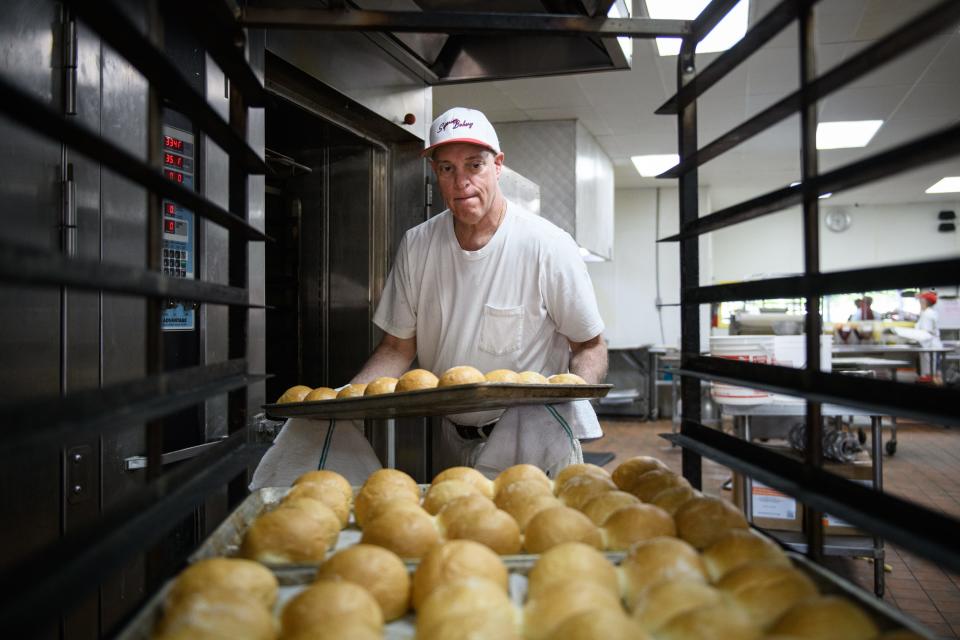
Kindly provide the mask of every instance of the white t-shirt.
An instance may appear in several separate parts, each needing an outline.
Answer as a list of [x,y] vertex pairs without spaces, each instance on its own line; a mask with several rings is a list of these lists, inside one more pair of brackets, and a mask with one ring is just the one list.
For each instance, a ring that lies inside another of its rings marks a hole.
[[[438,374],[453,366],[469,364],[485,372],[500,368],[537,371],[547,375],[568,371],[570,352],[568,339],[580,343],[600,335],[604,328],[589,275],[574,239],[555,225],[513,203],[509,203],[502,223],[486,246],[476,251],[463,250],[455,237],[452,214],[448,210],[406,232],[373,320],[384,331],[401,339],[416,336],[419,365]],[[480,416],[456,421],[465,424],[481,424],[499,415],[489,413],[484,421]]]
[[915,326],[918,329],[924,330],[930,333],[935,338],[939,338],[940,334],[938,323],[938,314],[936,310],[930,306],[921,311]]

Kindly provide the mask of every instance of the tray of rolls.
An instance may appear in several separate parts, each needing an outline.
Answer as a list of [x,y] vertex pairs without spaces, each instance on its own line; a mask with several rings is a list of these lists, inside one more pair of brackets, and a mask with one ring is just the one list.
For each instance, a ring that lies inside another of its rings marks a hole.
[[575,374],[564,373],[547,376],[532,371],[516,372],[504,369],[483,373],[471,366],[457,366],[446,371],[439,377],[427,370],[417,369],[406,372],[399,378],[381,377],[367,384],[349,384],[338,390],[327,387],[311,388],[305,385],[292,386],[275,403],[262,405],[268,416],[279,418],[301,417],[323,419],[375,419],[453,414],[502,408],[532,403],[547,404],[604,397],[613,386],[608,384],[591,385]]

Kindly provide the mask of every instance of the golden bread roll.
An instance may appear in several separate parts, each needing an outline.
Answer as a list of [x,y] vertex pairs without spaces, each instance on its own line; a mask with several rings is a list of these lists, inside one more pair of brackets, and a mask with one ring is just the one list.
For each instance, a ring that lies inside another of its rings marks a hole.
[[304,398],[314,389],[303,385],[295,385],[284,392],[277,401],[278,404],[303,402]]
[[596,611],[585,611],[566,618],[563,622],[556,626],[548,637],[549,640],[652,640],[651,636],[645,633],[641,627],[622,612],[612,608],[602,608]]
[[576,463],[563,468],[556,476],[554,480],[555,493],[559,494],[567,480],[577,476],[586,475],[594,476],[607,479],[611,479],[610,473],[601,467],[590,463]]
[[625,507],[617,511],[607,518],[603,526],[603,533],[605,540],[605,547],[609,550],[625,550],[638,542],[664,536],[676,536],[676,530],[673,518],[660,508],[646,504],[638,504]]
[[656,640],[728,640],[736,638],[738,640],[758,640],[762,635],[762,631],[742,608],[726,601],[713,605],[694,609],[673,617],[656,632]]
[[749,529],[730,529],[709,547],[703,550],[701,556],[711,581],[716,582],[731,571],[747,563],[760,562],[782,566],[790,566],[790,561],[780,547],[770,539]]
[[548,384],[548,380],[546,376],[534,371],[524,371],[518,373],[518,383],[523,384]]
[[504,593],[508,593],[508,571],[498,555],[485,545],[469,540],[451,540],[435,546],[424,556],[414,572],[412,584],[412,601],[414,608],[419,610],[425,599],[438,587],[467,578],[483,578],[498,586]]
[[689,482],[684,478],[668,470],[659,469],[655,469],[635,477],[626,490],[645,502],[650,502],[656,495],[669,488],[680,486],[689,486]]
[[655,495],[648,503],[661,508],[672,516],[685,503],[691,499],[702,495],[687,483],[667,488]]
[[580,475],[568,479],[556,496],[567,506],[580,510],[585,504],[598,495],[617,489],[616,485],[608,478],[586,475]]
[[304,473],[295,480],[293,484],[295,486],[304,483],[308,483],[318,485],[339,492],[348,503],[352,502],[353,496],[353,490],[347,479],[338,473],[327,470],[316,470]]
[[340,522],[341,529],[347,525],[350,512],[350,503],[344,499],[342,493],[336,490],[331,490],[313,483],[302,483],[293,487],[280,504],[281,507],[292,506],[299,498],[307,498],[321,502],[331,509],[335,514]]
[[398,382],[397,378],[386,376],[377,378],[369,383],[367,385],[364,391],[364,396],[372,396],[376,395],[389,394],[394,392]]
[[384,623],[383,613],[373,596],[364,588],[351,582],[324,580],[311,585],[288,602],[281,613],[281,624],[283,636],[307,632],[313,629],[322,628],[331,620],[341,619],[354,621],[374,629],[381,629]]
[[860,607],[845,598],[837,596],[819,596],[796,604],[777,621],[768,632],[772,635],[781,635],[798,638],[807,638],[821,640],[868,640],[876,637],[880,631]]
[[309,563],[323,561],[327,550],[335,545],[340,532],[340,521],[331,509],[319,501],[303,498],[294,506],[277,508],[256,518],[245,534],[239,552],[240,556],[265,563]]
[[662,580],[677,579],[685,579],[706,582],[706,572],[699,554],[691,545],[679,539],[670,537],[660,537],[637,543],[632,547],[620,566],[624,598],[629,609],[633,610],[645,591],[654,584]]
[[496,369],[485,374],[486,381],[492,383],[498,383],[515,384],[519,382],[519,377],[517,373],[508,369]]
[[363,484],[362,488],[369,489],[385,486],[398,486],[403,487],[418,495],[420,491],[419,487],[415,480],[408,474],[397,469],[383,468],[371,473]]
[[585,503],[581,510],[596,526],[602,526],[608,517],[620,509],[632,505],[641,504],[641,501],[636,497],[626,492],[615,490],[598,494]]
[[549,376],[547,380],[549,384],[584,385],[588,383],[581,377],[572,373],[561,373]]
[[384,636],[383,628],[375,628],[353,618],[331,618],[325,621],[322,626],[309,629],[305,631],[283,635],[281,640],[383,640]]
[[391,550],[402,558],[420,558],[431,548],[439,542],[439,534],[432,518],[422,509],[403,508],[387,510],[368,522],[364,528],[361,543],[374,544]]
[[446,504],[457,498],[469,495],[481,495],[481,492],[473,485],[463,481],[457,480],[446,480],[435,484],[432,484],[424,497],[423,504],[423,508],[432,515],[436,515]]
[[437,387],[439,380],[436,375],[429,371],[424,369],[413,369],[405,373],[399,378],[395,388],[395,392],[400,392],[430,389]]
[[425,629],[418,623],[416,640],[520,640],[518,613],[513,606],[501,605],[492,609],[467,613],[457,617],[445,617]]
[[333,399],[337,398],[337,391],[329,387],[319,387],[314,389],[304,397],[303,401],[306,402],[321,401]]
[[373,513],[381,507],[383,503],[400,501],[418,505],[420,501],[420,491],[414,480],[405,473],[390,469],[381,469],[372,474],[357,493],[354,504],[354,513],[357,524],[362,528]]
[[478,494],[473,494],[456,498],[444,505],[437,515],[437,525],[442,534],[451,523],[463,518],[468,514],[475,512],[492,512],[498,510],[493,501],[486,497]]
[[476,577],[469,577],[437,585],[421,603],[417,611],[417,639],[430,635],[432,628],[447,619],[458,620],[472,614],[503,615],[504,610],[513,610],[513,605],[502,586],[487,579]]
[[535,495],[525,499],[512,501],[503,508],[512,516],[519,526],[521,532],[525,532],[530,520],[536,515],[546,509],[564,506],[558,499],[551,495]]
[[539,640],[547,638],[568,618],[582,612],[596,613],[603,609],[607,609],[623,613],[619,597],[606,588],[590,581],[581,583],[575,580],[550,583],[536,598],[527,599],[523,612],[525,638],[532,640]]
[[525,532],[524,547],[528,553],[542,553],[559,544],[566,542],[582,542],[596,548],[602,548],[602,541],[600,530],[583,514],[573,509],[566,507],[556,507],[541,511],[534,516],[528,524]]
[[396,554],[379,546],[358,544],[338,552],[326,560],[319,568],[316,575],[316,580],[342,580],[356,584],[366,589],[377,602],[386,621],[391,621],[404,615],[410,607],[411,581],[406,566]]
[[186,593],[168,608],[160,620],[153,638],[157,640],[230,640],[236,638],[255,640],[273,640],[276,636],[276,627],[271,611],[254,598],[238,591],[211,588],[206,590]]
[[700,581],[692,580],[679,579],[675,580],[664,580],[653,585],[636,601],[632,616],[648,632],[655,633],[674,617],[695,609],[714,605],[725,601],[722,592]]
[[509,555],[519,553],[522,547],[519,527],[515,520],[507,512],[498,509],[494,511],[474,512],[466,513],[462,517],[447,523],[445,527],[445,537],[450,540],[463,539],[473,540],[487,546],[500,555]]
[[615,567],[603,554],[591,546],[577,542],[570,542],[557,545],[542,554],[528,573],[527,599],[533,599],[546,591],[548,587],[557,582],[568,581],[574,577],[578,581],[587,581],[595,583],[619,597],[620,591],[619,580]]
[[352,383],[343,388],[337,393],[337,399],[360,397],[364,396],[367,387],[367,383]]
[[550,486],[539,479],[522,479],[501,487],[494,499],[495,504],[500,508],[507,510],[511,505],[521,503],[537,496],[546,496],[553,497],[553,493]]
[[456,366],[449,369],[442,374],[439,379],[438,386],[443,387],[481,383],[487,382],[485,376],[477,369],[471,366]]
[[433,478],[432,484],[437,484],[446,480],[458,480],[466,482],[475,486],[482,494],[491,499],[494,497],[493,490],[493,482],[477,470],[470,467],[460,466],[448,468],[442,471]]
[[655,458],[647,456],[636,456],[625,461],[617,466],[612,473],[611,476],[614,482],[621,490],[628,491],[627,487],[632,483],[633,479],[642,474],[655,469],[667,469],[666,465],[659,460]]
[[531,464],[518,464],[507,468],[498,474],[494,481],[494,496],[496,497],[502,489],[517,481],[524,480],[532,480],[545,485],[551,495],[553,492],[553,486],[551,481],[541,469]]
[[748,613],[761,628],[769,627],[784,613],[798,602],[817,595],[818,591],[811,579],[803,573],[791,566],[783,566],[759,562],[746,564],[730,572],[716,584],[717,588],[731,595]]
[[746,529],[748,525],[743,515],[737,508],[727,501],[717,498],[703,496],[689,500],[680,507],[674,516],[678,536],[685,540],[698,549],[708,548],[728,531],[735,528]]
[[273,573],[258,562],[239,558],[222,558],[218,557],[201,560],[189,566],[178,575],[165,600],[165,608],[170,608],[176,601],[190,593],[212,589],[225,589],[250,596],[268,609],[272,608],[277,598],[278,582]]

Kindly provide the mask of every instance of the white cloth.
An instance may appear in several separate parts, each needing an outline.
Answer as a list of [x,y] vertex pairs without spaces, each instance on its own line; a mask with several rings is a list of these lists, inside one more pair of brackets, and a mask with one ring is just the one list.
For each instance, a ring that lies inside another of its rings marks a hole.
[[[929,338],[920,340],[920,346],[927,348],[939,348],[943,346],[940,337],[939,323],[937,311],[932,307],[928,307],[922,310],[915,325],[918,330],[924,331],[929,334]],[[931,376],[940,373],[935,370],[934,363],[935,359],[933,353],[921,353],[919,357],[919,367],[921,376]]]
[[369,475],[382,467],[374,451],[362,433],[362,421],[344,420],[314,420],[303,418],[290,418],[285,424],[271,447],[260,461],[249,487],[251,491],[264,487],[281,487],[290,486],[296,478],[308,471],[326,469],[340,473],[354,486],[362,485]]
[[[534,370],[548,375],[568,371],[570,354],[569,341],[583,342],[601,334],[604,327],[587,269],[571,236],[551,223],[513,203],[509,203],[502,223],[487,245],[476,251],[462,250],[455,236],[452,215],[449,210],[409,230],[403,238],[373,321],[386,332],[400,338],[417,337],[417,355],[420,366],[439,374],[452,366],[469,364],[483,371],[505,368],[517,371]],[[462,414],[454,418],[460,424],[482,425],[497,417],[502,411]],[[598,430],[580,437],[598,437],[603,434]]]

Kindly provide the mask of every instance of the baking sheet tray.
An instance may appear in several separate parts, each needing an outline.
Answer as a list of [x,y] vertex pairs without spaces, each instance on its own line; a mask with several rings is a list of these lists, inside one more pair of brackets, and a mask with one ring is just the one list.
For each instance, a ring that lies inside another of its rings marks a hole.
[[491,383],[479,383],[466,385],[361,397],[297,403],[268,404],[262,405],[269,417],[280,418],[301,417],[321,419],[375,419],[445,415],[503,408],[528,404],[550,404],[566,402],[577,399],[601,398],[607,395],[614,385],[569,385],[557,384],[535,385]]

